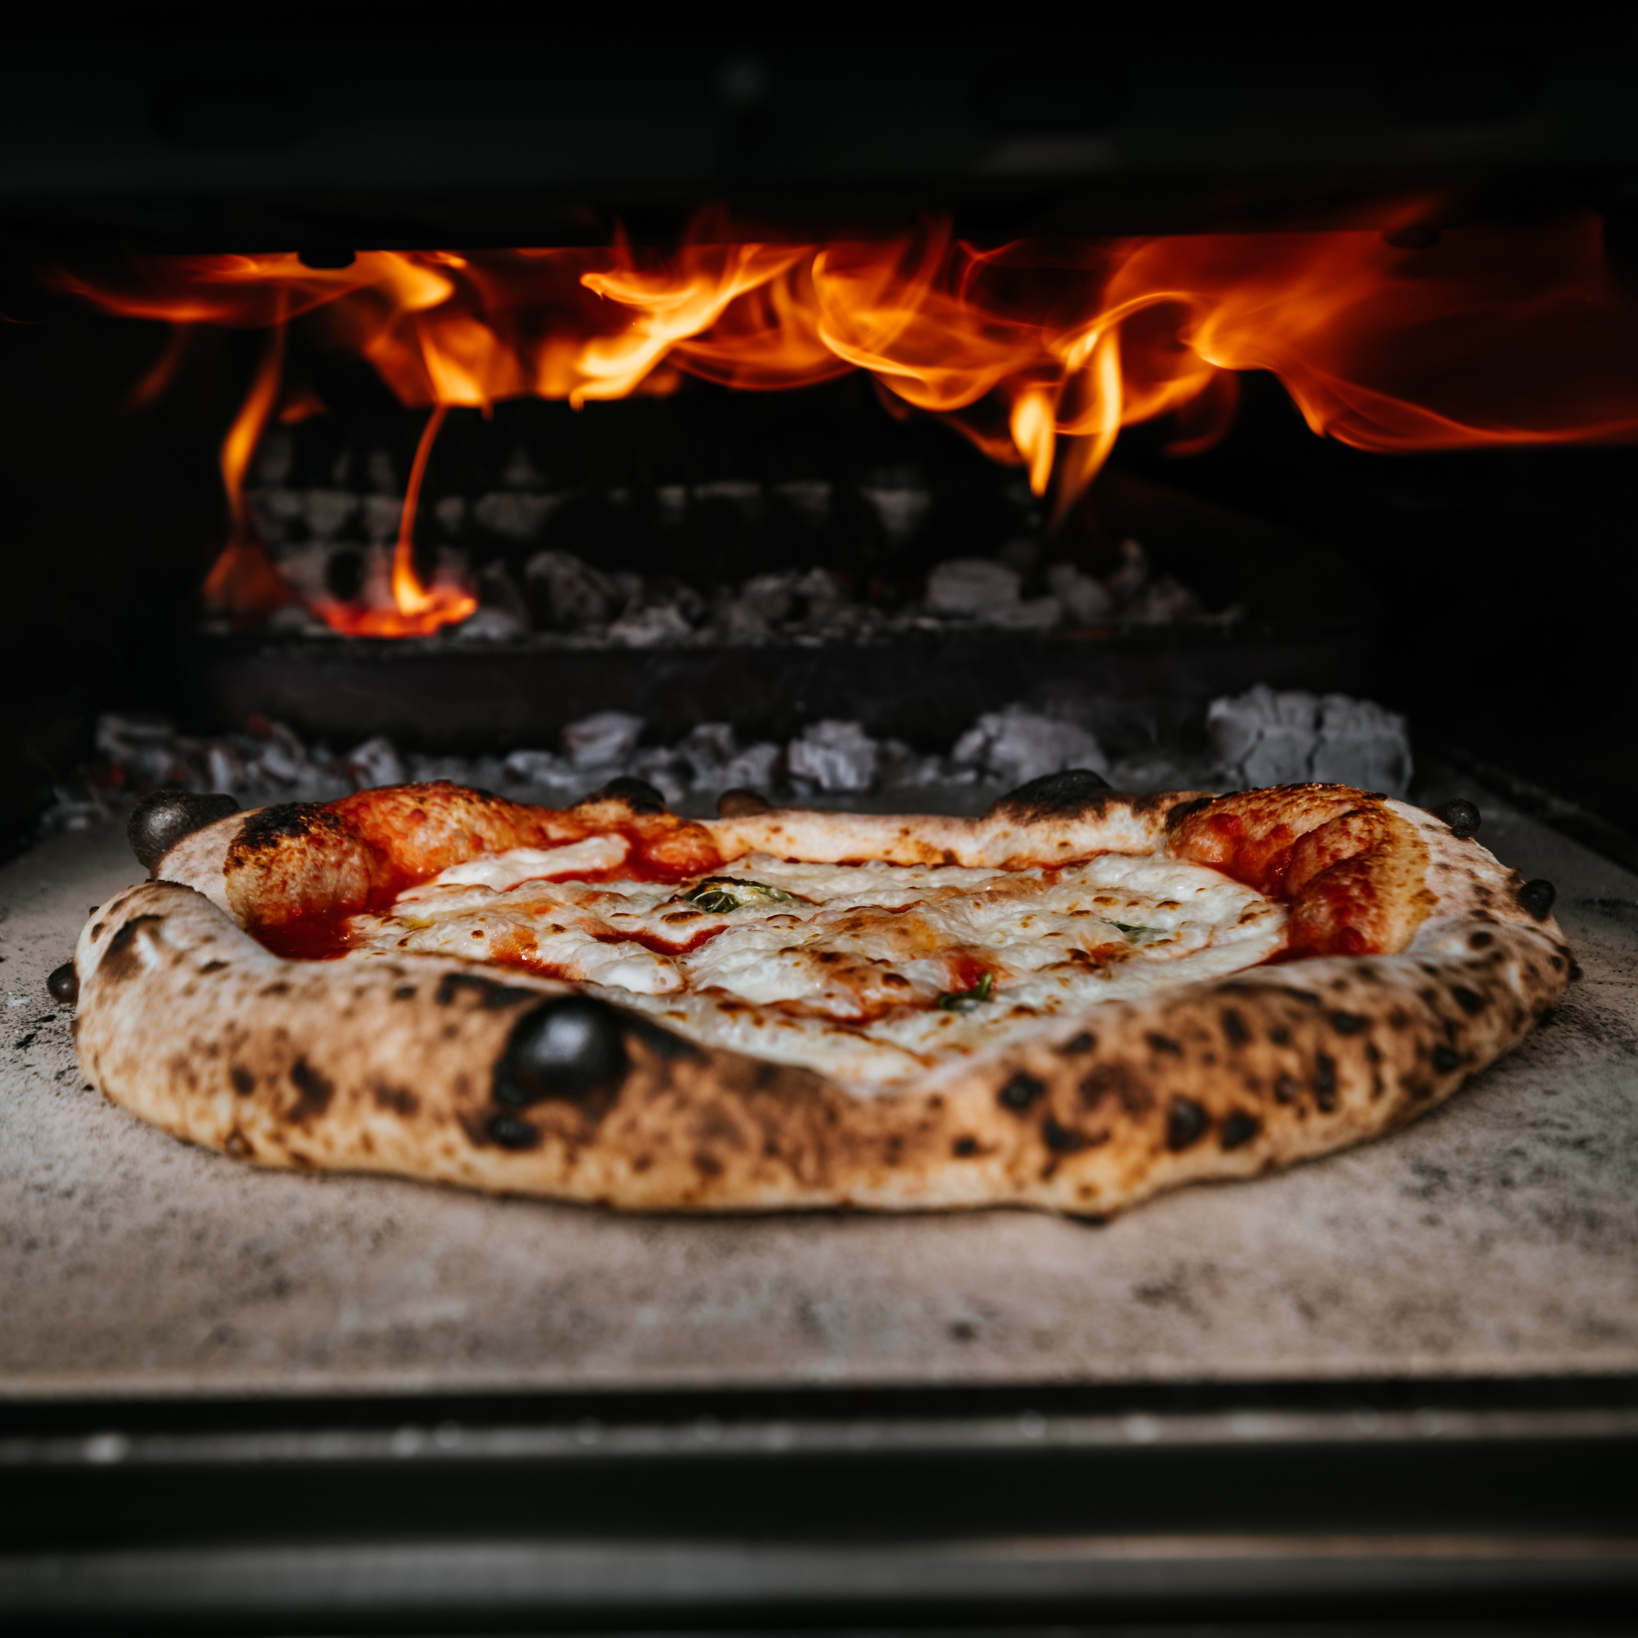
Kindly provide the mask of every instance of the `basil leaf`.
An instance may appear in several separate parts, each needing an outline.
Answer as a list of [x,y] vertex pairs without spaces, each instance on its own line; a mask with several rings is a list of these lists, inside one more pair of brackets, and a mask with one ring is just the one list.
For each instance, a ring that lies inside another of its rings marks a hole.
[[757,901],[790,903],[796,902],[793,895],[781,889],[756,882],[727,878],[708,878],[682,894],[681,898],[710,913],[721,914],[745,907],[749,903]]
[[1118,922],[1110,923],[1128,937],[1146,934],[1158,934],[1164,932],[1164,929],[1135,924],[1125,924]]
[[938,997],[936,1004],[941,1010],[969,1013],[975,1010],[977,1006],[989,999],[993,983],[993,974],[986,972],[981,978],[978,984],[971,989],[959,992],[946,992]]

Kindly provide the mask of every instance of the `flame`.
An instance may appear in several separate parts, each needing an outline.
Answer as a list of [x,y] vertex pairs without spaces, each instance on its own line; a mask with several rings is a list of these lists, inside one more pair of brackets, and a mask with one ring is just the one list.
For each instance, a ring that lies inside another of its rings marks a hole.
[[290,602],[290,594],[252,532],[244,495],[244,476],[276,401],[281,380],[285,347],[284,299],[281,291],[275,305],[270,335],[248,393],[223,442],[220,453],[220,468],[230,514],[230,539],[205,579],[201,592],[207,606],[241,626]]
[[[973,247],[934,217],[891,235],[811,242],[746,231],[713,209],[667,252],[628,245],[480,252],[362,252],[348,269],[309,270],[291,255],[137,258],[115,273],[55,272],[54,282],[109,311],[177,323],[272,327],[271,361],[287,323],[302,323],[318,344],[365,356],[403,404],[434,409],[417,455],[393,566],[393,609],[362,616],[328,603],[316,611],[344,628],[390,635],[434,629],[471,611],[469,596],[416,580],[409,550],[416,492],[446,410],[527,395],[584,402],[673,389],[682,374],[764,391],[818,383],[853,369],[869,371],[887,402],[939,416],[997,459],[1025,467],[1031,487],[1064,514],[1106,461],[1123,426],[1170,414],[1177,454],[1210,447],[1233,423],[1238,371],[1276,373],[1313,430],[1364,449],[1388,452],[1520,443],[1607,442],[1638,438],[1638,313],[1605,258],[1601,220],[1591,212],[1459,226],[1416,248],[1397,248],[1379,228]],[[277,362],[266,362],[222,451],[238,562],[251,546],[238,484],[277,395]],[[211,581],[233,582],[225,554]]]
[[391,602],[381,607],[358,608],[327,598],[314,603],[314,611],[335,629],[349,635],[394,638],[427,634],[470,617],[477,607],[477,599],[463,589],[439,582],[428,588],[419,580],[413,561],[413,531],[421,486],[434,442],[450,407],[441,403],[433,408],[420,438],[408,482],[392,564],[390,584]]

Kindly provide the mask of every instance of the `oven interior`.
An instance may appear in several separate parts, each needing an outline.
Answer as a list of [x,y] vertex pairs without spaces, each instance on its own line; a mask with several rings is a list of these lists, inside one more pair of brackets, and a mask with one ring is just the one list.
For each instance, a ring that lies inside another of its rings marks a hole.
[[[1406,720],[1422,793],[1464,779],[1631,865],[1635,449],[1614,434],[1381,453],[1315,434],[1274,372],[1240,370],[1233,423],[1191,454],[1164,415],[1124,425],[1084,498],[1056,521],[1013,466],[853,374],[772,394],[685,378],[673,392],[583,405],[519,396],[450,411],[426,464],[415,543],[423,579],[454,562],[490,636],[339,637],[298,616],[226,617],[202,592],[230,529],[218,454],[266,359],[266,329],[170,324],[101,312],[51,278],[158,257],[290,255],[338,271],[358,252],[606,247],[615,232],[659,255],[725,200],[772,235],[888,234],[937,216],[970,244],[1365,230],[1432,253],[1466,228],[1596,217],[1613,284],[1632,279],[1638,138],[1626,105],[1634,24],[1610,11],[1562,12],[1545,40],[1476,12],[1389,22],[1346,48],[1284,30],[1095,20],[1051,6],[1001,24],[901,7],[837,7],[821,22],[720,7],[707,28],[636,7],[609,21],[504,7],[428,24],[332,5],[238,26],[184,7],[17,28],[0,118],[0,504],[5,505],[0,812],[7,852],[119,812],[145,785],[182,779],[269,799],[243,768],[283,746],[294,796],[388,773],[492,777],[508,790],[566,801],[604,764],[564,731],[618,711],[623,758],[700,812],[725,780],[837,805],[913,800],[971,812],[1003,787],[1004,765],[955,750],[987,715],[1013,708],[1092,739],[1117,782],[1212,777],[1211,702],[1263,688],[1372,702]],[[1632,1376],[1613,1369],[1455,1382],[1433,1375],[1201,1385],[1145,1382],[699,1389],[239,1397],[201,1392],[8,1403],[0,1420],[8,1597],[61,1627],[241,1630],[479,1629],[1207,1621],[1241,1632],[1297,1623],[1506,1620],[1535,1633],[1569,1617],[1604,1632],[1631,1597]],[[290,365],[326,408],[264,431],[245,488],[267,553],[344,602],[379,574],[428,419],[361,360],[292,329]],[[927,613],[930,575],[978,559],[1002,575],[975,583],[1009,605],[1103,595],[1087,619]],[[102,1582],[47,1596],[39,1566],[61,1552],[130,1556]],[[238,1585],[231,1553],[253,1535],[310,1553]],[[1130,1537],[1184,1543],[1098,1580],[1093,1546]],[[435,1519],[442,1593],[413,1571]],[[564,613],[576,596],[605,599],[593,633]],[[580,1569],[506,1558],[523,1537]],[[606,637],[617,619],[649,623],[641,642]],[[1164,617],[1118,620],[1146,596]]]

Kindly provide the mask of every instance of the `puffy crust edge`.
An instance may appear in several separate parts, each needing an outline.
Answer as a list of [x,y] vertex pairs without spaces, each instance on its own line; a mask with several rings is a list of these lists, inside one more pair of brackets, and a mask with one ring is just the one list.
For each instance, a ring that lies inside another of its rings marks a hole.
[[1243,1176],[1329,1151],[1392,1127],[1439,1102],[1526,1032],[1566,987],[1572,962],[1553,925],[1473,903],[1465,845],[1445,852],[1439,910],[1405,955],[1319,959],[1101,1007],[1018,1048],[879,1098],[857,1098],[810,1071],[692,1045],[616,1008],[628,1065],[617,1083],[577,1098],[548,1098],[520,1111],[496,1102],[497,1070],[518,1021],[567,986],[428,957],[352,964],[285,962],[270,954],[200,893],[164,880],[118,894],[80,936],[81,1005],[75,1028],[82,1066],[105,1095],[177,1136],[262,1165],[391,1172],[510,1192],[654,1209],[746,1210],[839,1205],[910,1210],[1013,1203],[1103,1215],[1187,1180]]

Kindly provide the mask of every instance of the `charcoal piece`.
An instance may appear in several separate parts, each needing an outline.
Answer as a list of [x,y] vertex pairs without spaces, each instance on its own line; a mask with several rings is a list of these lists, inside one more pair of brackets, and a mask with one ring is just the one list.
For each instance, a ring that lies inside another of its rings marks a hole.
[[928,577],[926,599],[928,609],[937,614],[989,621],[997,610],[1019,603],[1019,576],[1015,570],[988,559],[958,559],[939,564]]
[[132,812],[126,827],[127,838],[138,861],[151,873],[165,853],[186,836],[239,810],[239,804],[233,797],[223,794],[199,794],[166,788],[153,793],[141,801]]
[[496,491],[479,496],[472,505],[472,516],[477,525],[491,534],[510,541],[529,542],[539,538],[547,520],[557,503],[558,496],[509,491]]
[[607,624],[626,600],[615,578],[598,571],[571,552],[550,550],[535,553],[524,566],[525,596],[538,625],[545,629],[576,631]]
[[1047,570],[1047,582],[1069,621],[1077,625],[1095,625],[1111,618],[1114,606],[1113,600],[1102,583],[1070,564],[1055,564]]
[[1373,702],[1329,693],[1321,698],[1317,740],[1312,755],[1310,777],[1321,782],[1340,783],[1401,796],[1408,789],[1412,774],[1412,756],[1406,719]]

